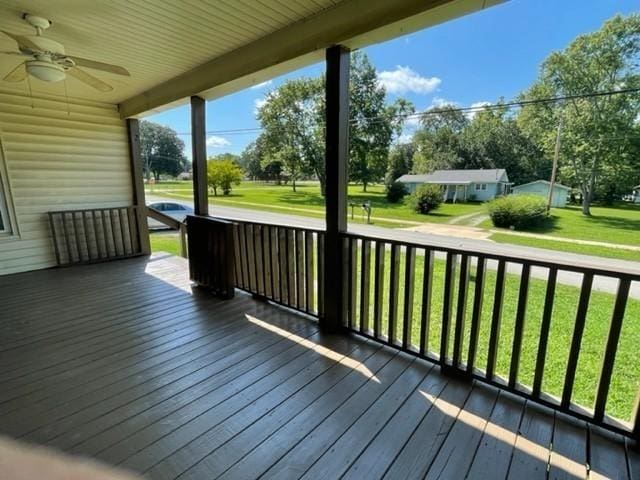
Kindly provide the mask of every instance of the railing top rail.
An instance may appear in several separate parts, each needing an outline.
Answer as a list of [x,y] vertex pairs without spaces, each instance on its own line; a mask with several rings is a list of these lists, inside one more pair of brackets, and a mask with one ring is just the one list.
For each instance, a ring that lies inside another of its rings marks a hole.
[[56,214],[65,214],[87,212],[93,212],[113,210],[122,209],[137,209],[137,206],[133,205],[120,205],[122,206],[102,207],[86,209],[79,209],[57,210],[51,210],[46,213],[53,215]]
[[302,230],[317,233],[325,233],[326,230],[323,228],[311,227],[304,225],[291,222],[273,221],[275,222],[261,221],[257,221],[249,219],[245,219],[232,217],[223,217],[213,216],[212,218],[229,221],[233,223],[244,223],[264,226],[273,227],[283,227],[298,230]]
[[184,223],[178,220],[163,213],[155,209],[150,207],[146,207],[146,215],[164,224],[173,229],[179,230]]
[[392,245],[407,246],[454,254],[462,254],[523,265],[527,264],[533,266],[582,273],[589,273],[594,275],[628,279],[632,281],[640,281],[640,271],[635,267],[623,265],[618,261],[606,259],[597,259],[591,260],[575,254],[570,255],[571,259],[565,262],[548,259],[548,251],[533,248],[521,251],[509,253],[497,253],[497,248],[504,250],[513,250],[508,246],[501,244],[497,247],[490,244],[482,245],[477,243],[467,248],[460,239],[455,239],[462,244],[458,246],[446,245],[442,243],[430,240],[410,239],[399,239],[391,234],[373,234],[357,232],[347,232],[343,235],[348,237],[376,241],[383,241]]

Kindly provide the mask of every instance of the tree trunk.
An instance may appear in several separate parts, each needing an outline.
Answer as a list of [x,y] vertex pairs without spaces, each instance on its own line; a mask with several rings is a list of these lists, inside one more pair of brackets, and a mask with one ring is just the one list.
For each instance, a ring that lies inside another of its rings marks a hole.
[[292,182],[293,192],[296,192],[296,182],[295,178],[292,178]]
[[583,193],[582,212],[584,215],[591,216],[590,207],[591,203],[593,199],[593,195],[595,187],[596,174],[597,162],[597,156],[594,160],[591,171],[588,186],[584,185],[582,186]]
[[217,187],[214,186],[213,188],[214,194],[214,196],[217,196]]
[[367,182],[365,181],[363,181],[363,192],[367,192]]

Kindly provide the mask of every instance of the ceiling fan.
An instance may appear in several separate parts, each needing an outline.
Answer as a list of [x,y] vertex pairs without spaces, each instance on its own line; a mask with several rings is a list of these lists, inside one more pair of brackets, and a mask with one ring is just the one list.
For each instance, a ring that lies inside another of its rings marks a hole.
[[77,67],[84,67],[125,76],[131,76],[125,68],[118,66],[86,59],[66,54],[63,45],[55,41],[42,36],[43,31],[51,26],[51,22],[44,18],[24,13],[23,19],[36,29],[36,35],[19,35],[4,31],[1,32],[17,42],[19,52],[0,52],[2,54],[14,55],[28,57],[29,59],[19,65],[5,76],[3,80],[9,82],[19,82],[25,80],[29,75],[49,83],[58,82],[64,80],[67,74],[101,92],[108,92],[113,90],[112,86]]

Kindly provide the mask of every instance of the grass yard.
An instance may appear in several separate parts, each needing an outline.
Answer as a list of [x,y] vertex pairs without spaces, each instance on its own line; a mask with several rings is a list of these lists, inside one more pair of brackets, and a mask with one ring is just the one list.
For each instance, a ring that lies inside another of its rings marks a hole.
[[150,234],[151,252],[166,252],[178,256],[180,255],[180,242],[178,233],[171,231],[152,231]]
[[619,248],[612,248],[590,245],[584,245],[570,242],[558,241],[496,233],[491,235],[490,239],[495,242],[516,245],[575,253],[623,260],[640,261],[640,251],[631,250]]
[[[592,217],[582,215],[580,206],[571,206],[564,208],[553,208],[551,214],[551,220],[548,224],[527,230],[533,233],[539,233],[568,238],[631,245],[640,245],[640,206],[629,204],[614,206],[595,206],[591,208]],[[494,228],[488,219],[479,226],[487,228]]]

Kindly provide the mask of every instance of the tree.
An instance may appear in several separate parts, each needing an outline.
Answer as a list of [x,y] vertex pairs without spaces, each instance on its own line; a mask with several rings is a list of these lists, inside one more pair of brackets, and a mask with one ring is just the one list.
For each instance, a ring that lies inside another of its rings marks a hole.
[[404,116],[414,112],[414,106],[406,100],[400,98],[390,105],[386,103],[386,90],[378,81],[375,69],[365,54],[360,52],[356,52],[352,55],[350,81],[350,121],[349,179],[363,185],[364,192],[369,184],[382,180],[387,170],[389,150],[394,137],[399,135],[404,121]]
[[640,88],[640,76],[637,70],[640,51],[640,15],[632,14],[627,17],[617,16],[606,22],[599,31],[577,37],[564,51],[553,53],[544,61],[538,80],[522,97],[528,99],[567,96],[578,96],[562,104],[525,106],[517,120],[524,132],[541,145],[548,156],[552,155],[557,124],[562,119],[560,177],[581,188],[582,196],[582,213],[590,216],[590,206],[598,191],[615,185],[627,187],[627,182],[632,180],[630,159],[638,157],[638,144],[633,140],[638,131],[637,119],[640,114],[640,96],[632,94],[588,96],[592,93]]
[[324,149],[321,126],[323,85],[321,79],[303,78],[286,82],[273,92],[269,93],[264,104],[258,111],[258,118],[264,130],[260,137],[264,150],[264,155],[261,163],[263,167],[277,161],[292,182],[293,191],[296,192],[296,181],[304,174],[312,173],[316,175],[324,193]]
[[234,159],[238,156],[231,154],[222,154],[208,159],[207,166],[207,178],[208,186],[214,191],[214,195],[218,196],[218,188],[221,188],[225,196],[230,194],[233,185],[239,185],[243,177],[243,172]]
[[148,180],[152,174],[157,182],[162,174],[170,175],[174,177],[187,169],[188,163],[183,153],[184,149],[184,143],[173,129],[150,121],[140,121],[140,133],[141,155],[145,174]]
[[387,171],[385,179],[385,184],[390,185],[401,176],[410,172],[413,167],[413,158],[415,150],[413,144],[409,142],[410,143],[400,143],[393,146],[390,151],[389,156]]

